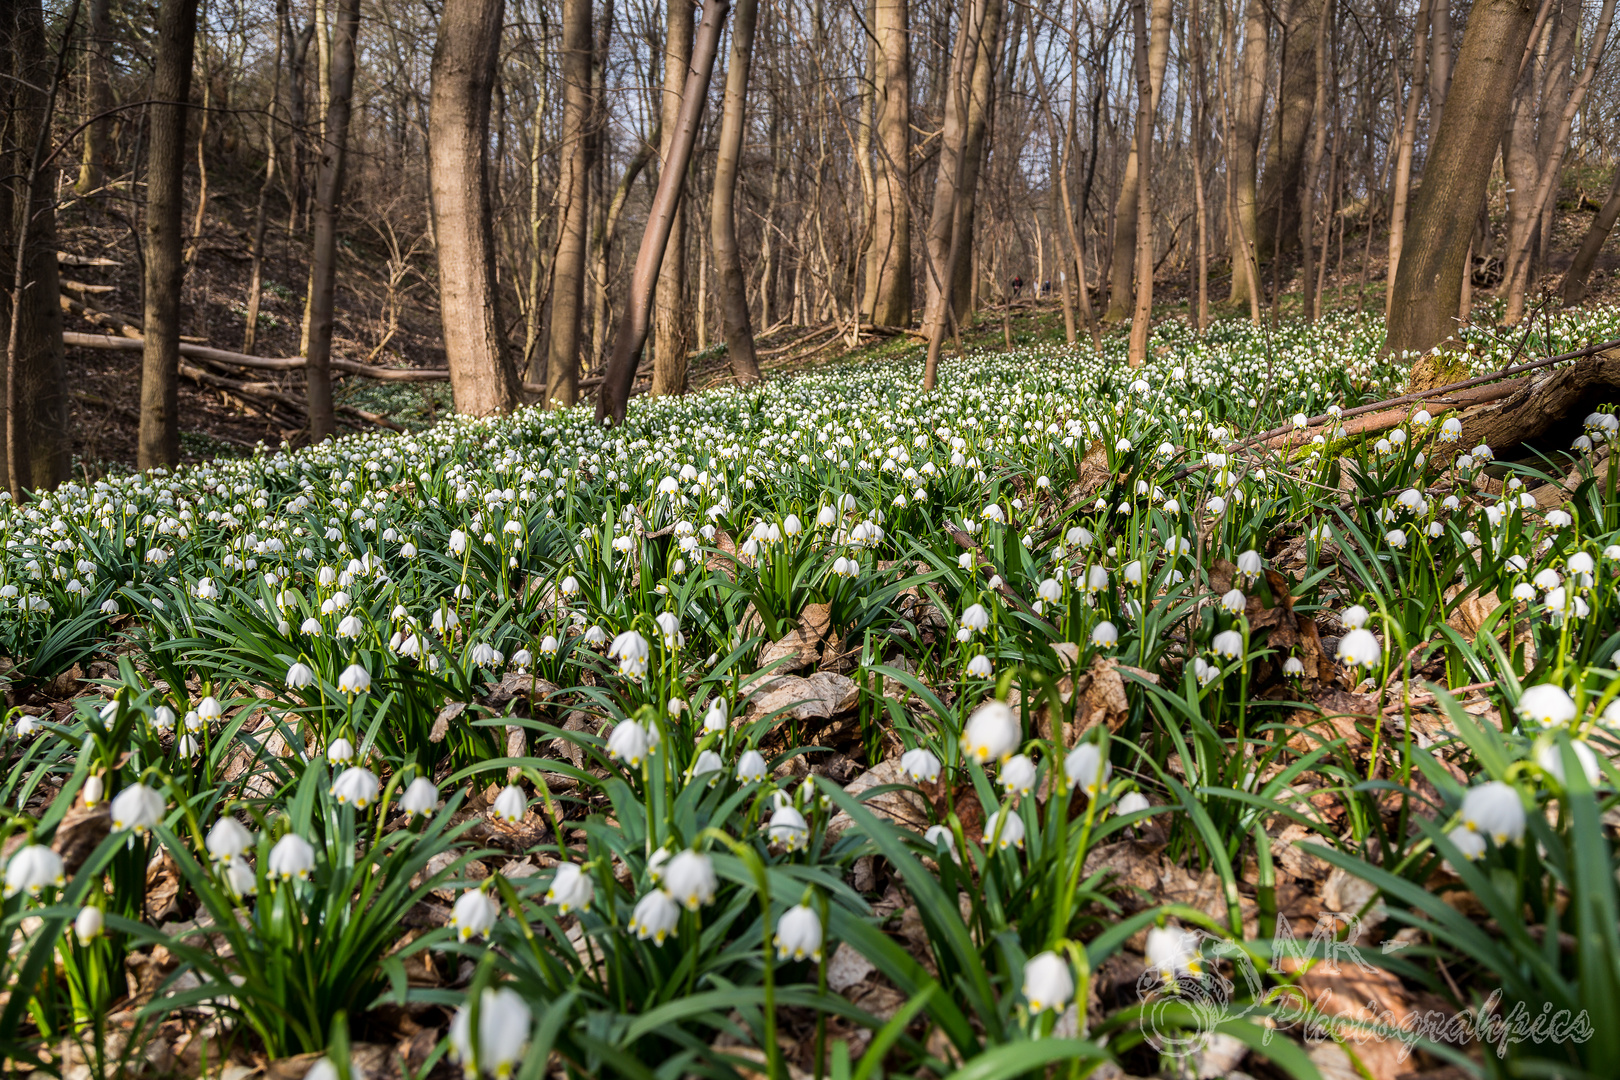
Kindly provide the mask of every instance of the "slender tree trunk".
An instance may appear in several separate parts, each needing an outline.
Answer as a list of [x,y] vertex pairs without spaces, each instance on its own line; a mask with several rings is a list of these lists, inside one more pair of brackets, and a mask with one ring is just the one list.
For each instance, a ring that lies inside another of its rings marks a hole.
[[[1127,362],[1134,367],[1141,366],[1147,360],[1153,294],[1154,246],[1151,191],[1154,114],[1154,92],[1150,71],[1146,0],[1133,0],[1132,6],[1135,68],[1138,102],[1135,127],[1140,179],[1136,202],[1135,296]],[[1167,38],[1167,24],[1163,29]]]
[[[1103,320],[1108,323],[1121,322],[1134,304],[1133,277],[1135,272],[1138,222],[1142,218],[1137,210],[1138,192],[1141,188],[1140,132],[1133,131],[1115,211],[1114,245],[1110,265],[1109,301]],[[1171,14],[1171,0],[1152,0],[1148,49],[1149,71],[1152,93],[1150,110],[1155,116],[1169,54]]]
[[0,305],[0,332],[5,336],[4,453],[0,455],[0,480],[14,500],[21,501],[29,491],[46,491],[71,476],[72,441],[68,415],[55,229],[56,169],[46,165],[57,96],[67,74],[66,57],[80,6],[75,0],[64,19],[60,50],[50,55],[40,0],[22,0],[0,15],[0,58],[14,78],[6,80],[0,98],[7,106],[5,120],[0,122],[0,272],[5,285]]
[[1429,51],[1429,141],[1431,145],[1441,122],[1451,76],[1452,42],[1450,15],[1450,0],[1433,0],[1430,13],[1431,41]]
[[251,251],[250,280],[243,339],[242,352],[250,355],[254,352],[262,292],[262,274],[267,223],[267,204],[269,192],[276,178],[279,138],[276,129],[276,109],[279,103],[282,56],[284,44],[283,21],[279,16],[276,20],[274,64],[266,127],[266,159],[265,176],[258,195]]
[[504,15],[504,0],[447,0],[433,57],[429,126],[429,153],[434,225],[439,255],[439,286],[446,355],[457,412],[480,416],[510,411],[518,404],[518,378],[506,339],[496,275],[488,164],[490,106]]
[[[669,244],[665,247],[659,274],[656,309],[653,315],[653,374],[651,392],[655,395],[680,395],[686,390],[688,356],[691,340],[691,316],[687,290],[687,231],[683,200],[676,200]],[[669,167],[693,50],[694,0],[667,0],[667,32],[664,56],[664,90],[661,115],[664,134],[660,156],[661,172]],[[685,191],[684,178],[680,190]]]
[[542,282],[547,270],[546,259],[546,245],[543,240],[544,224],[547,214],[542,195],[542,164],[546,149],[544,124],[549,102],[549,75],[542,55],[540,76],[536,84],[536,105],[531,118],[531,145],[528,165],[529,181],[528,236],[530,253],[525,308],[525,341],[522,367],[529,382],[544,383],[546,375],[544,356],[539,352],[542,326],[543,288]]
[[652,140],[645,144],[629,162],[608,204],[607,210],[595,242],[596,289],[594,300],[592,354],[593,363],[600,363],[605,347],[604,337],[607,318],[607,302],[610,254],[615,241],[624,206],[637,179],[652,159],[654,146],[658,143],[659,132],[655,130]]
[[1209,327],[1208,278],[1209,236],[1204,156],[1205,104],[1203,37],[1201,14],[1203,0],[1189,0],[1192,80],[1193,84],[1193,129],[1191,141],[1195,211],[1197,274],[1196,328],[1202,332]]
[[1620,214],[1620,165],[1617,164],[1606,200],[1592,221],[1565,277],[1562,288],[1563,303],[1567,308],[1581,304],[1585,300],[1590,275],[1600,252]]
[[1327,0],[1296,0],[1287,7],[1287,22],[1281,54],[1279,91],[1257,210],[1257,256],[1273,258],[1289,252],[1300,235],[1301,193],[1309,133],[1316,108],[1317,48]]
[[348,130],[351,114],[360,0],[341,0],[330,45],[331,68],[314,207],[309,302],[309,332],[305,366],[306,392],[312,441],[320,442],[335,433],[330,367],[335,315],[335,286],[337,251],[337,218],[344,177]]
[[183,273],[181,228],[187,104],[190,92],[197,0],[162,0],[158,11],[157,50],[149,110],[142,380],[137,467],[143,470],[179,463],[178,387],[181,281]]
[[910,21],[909,0],[874,0],[875,59],[878,66],[873,76],[878,104],[876,124],[879,152],[876,159],[874,232],[868,256],[869,316],[876,325],[902,327],[910,324],[912,316],[912,260],[910,242]]
[[1447,337],[1459,305],[1463,272],[1474,224],[1508,117],[1511,99],[1501,88],[1514,84],[1535,13],[1525,0],[1475,0],[1453,75],[1452,91],[1413,206],[1402,252],[1385,345],[1386,352],[1427,351]]
[[1317,20],[1313,53],[1315,86],[1312,113],[1314,124],[1309,155],[1303,177],[1303,193],[1300,198],[1299,230],[1302,259],[1301,288],[1302,307],[1307,319],[1314,322],[1319,318],[1313,261],[1315,257],[1314,240],[1317,183],[1325,150],[1328,121],[1326,106],[1328,59],[1326,53],[1331,13],[1322,13]]
[[588,173],[588,125],[594,109],[591,99],[592,36],[590,0],[565,0],[562,10],[561,68],[564,99],[562,143],[559,153],[563,170],[558,197],[558,235],[553,271],[546,383],[546,401],[570,406],[577,400],[585,270],[587,249]]
[[1394,299],[1395,286],[1406,224],[1412,165],[1418,116],[1426,81],[1427,24],[1431,5],[1437,0],[1422,0],[1415,23],[1412,71],[1402,124],[1399,132],[1391,206],[1391,216],[1388,240],[1388,268],[1386,294],[1386,318]]
[[648,335],[651,310],[659,272],[681,198],[716,57],[722,26],[730,5],[728,0],[708,0],[696,39],[678,113],[671,125],[672,132],[633,272],[625,312],[597,401],[595,421],[622,427],[639,357]]
[[[89,120],[108,111],[113,103],[109,79],[110,25],[110,0],[90,0],[84,63],[85,91],[85,111]],[[81,164],[76,189],[80,195],[88,195],[102,187],[107,162],[107,135],[111,119],[92,119],[85,131]]]
[[737,243],[735,208],[735,197],[746,119],[746,96],[752,58],[758,0],[738,0],[733,22],[730,59],[727,71],[719,146],[716,158],[711,213],[711,240],[718,279],[723,334],[734,377],[741,383],[757,382],[760,377],[747,299],[746,284]]

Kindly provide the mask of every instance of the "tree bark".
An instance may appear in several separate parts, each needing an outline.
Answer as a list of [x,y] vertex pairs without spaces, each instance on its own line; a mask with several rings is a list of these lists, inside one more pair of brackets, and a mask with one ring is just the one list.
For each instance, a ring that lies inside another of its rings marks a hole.
[[[1153,292],[1154,250],[1151,187],[1155,95],[1151,77],[1146,4],[1147,0],[1133,0],[1132,4],[1135,70],[1138,102],[1136,126],[1140,181],[1136,201],[1135,294],[1127,362],[1133,367],[1141,366],[1147,359]],[[1168,37],[1168,24],[1162,31]]]
[[729,0],[708,0],[694,48],[678,115],[671,127],[673,131],[636,259],[624,315],[598,397],[595,415],[597,423],[623,424],[639,358],[648,335],[650,316],[660,266],[663,262],[683,188],[711,78],[723,22],[729,9]]
[[[670,239],[664,250],[659,275],[653,333],[654,341],[652,395],[678,395],[685,392],[691,333],[691,314],[687,300],[686,215],[680,199],[674,204]],[[693,55],[694,0],[668,0],[665,52],[664,91],[661,102],[663,137],[660,153],[660,173],[671,167],[676,130]],[[679,190],[685,191],[684,176]]]
[[564,99],[561,156],[563,169],[557,198],[558,216],[556,254],[553,266],[549,343],[546,368],[547,402],[568,406],[577,400],[587,241],[589,147],[587,139],[593,104],[591,99],[592,17],[591,0],[564,0],[562,11],[561,69]]
[[305,374],[311,440],[318,443],[335,433],[330,364],[334,328],[338,206],[343,186],[349,122],[352,110],[356,44],[359,19],[359,0],[341,0],[330,45],[331,66],[313,218],[307,352]]
[[0,333],[5,339],[5,452],[0,455],[0,481],[15,499],[55,486],[71,476],[71,451],[55,231],[55,170],[45,165],[57,95],[65,73],[65,56],[79,7],[75,2],[67,15],[61,49],[53,59],[49,50],[40,0],[25,0],[12,6],[0,23],[0,54],[12,75],[0,97],[7,105],[7,119],[0,125],[0,278],[5,283],[0,306]]
[[142,470],[176,465],[179,459],[178,386],[181,280],[183,274],[181,225],[187,106],[191,83],[197,0],[162,0],[158,10],[157,50],[148,115],[147,186],[141,413],[137,450],[137,467]]
[[[262,276],[267,220],[267,205],[270,188],[276,179],[279,138],[276,129],[276,110],[280,97],[280,83],[284,42],[283,21],[279,12],[275,22],[275,45],[271,92],[267,110],[265,175],[258,194],[252,243],[249,291],[246,307],[242,352],[249,355],[254,352],[262,294]],[[278,0],[284,7],[287,0]]]
[[[1110,263],[1109,302],[1103,318],[1106,323],[1120,322],[1132,308],[1139,214],[1137,210],[1138,192],[1141,188],[1140,133],[1133,131],[1115,211],[1115,227],[1113,253]],[[1171,0],[1152,0],[1148,50],[1149,72],[1152,91],[1150,110],[1155,116],[1169,54],[1171,11]]]
[[716,158],[711,213],[711,238],[718,281],[723,334],[734,376],[741,383],[758,382],[760,375],[736,233],[735,196],[746,121],[746,95],[750,73],[758,0],[739,0],[733,22],[731,50],[726,82],[718,152]]
[[434,227],[438,249],[439,286],[447,363],[457,412],[481,416],[510,411],[518,404],[518,383],[515,365],[506,341],[497,281],[488,171],[489,115],[504,13],[504,0],[447,0],[432,63],[429,126],[429,155]]
[[84,62],[85,94],[85,111],[90,122],[85,131],[82,157],[76,189],[80,195],[88,195],[101,188],[107,163],[107,133],[111,122],[110,118],[93,119],[109,110],[112,100],[109,78],[110,24],[110,0],[90,0]]
[[1452,91],[1412,209],[1399,266],[1384,351],[1428,351],[1447,337],[1459,305],[1464,264],[1475,221],[1508,118],[1512,98],[1500,90],[1515,83],[1535,12],[1526,0],[1475,0],[1454,71]]
[[1296,0],[1289,7],[1279,95],[1263,180],[1260,187],[1257,214],[1258,241],[1256,249],[1258,257],[1275,257],[1289,252],[1300,235],[1302,175],[1306,159],[1306,145],[1316,107],[1317,66],[1316,62],[1319,28],[1324,20],[1325,0]]
[[1257,218],[1257,179],[1258,153],[1266,94],[1266,74],[1269,63],[1269,41],[1265,0],[1249,0],[1245,22],[1237,103],[1228,158],[1232,186],[1233,216],[1232,258],[1234,267],[1244,267],[1243,272],[1234,272],[1229,303],[1235,305],[1249,303],[1253,312],[1258,301],[1259,273],[1257,262],[1258,225]]
[[1620,166],[1616,166],[1607,198],[1589,227],[1565,277],[1562,288],[1562,299],[1566,308],[1578,305],[1585,300],[1589,278],[1600,252],[1620,214]]
[[878,104],[876,122],[879,150],[875,160],[875,211],[873,237],[868,252],[866,314],[876,326],[908,327],[912,317],[912,262],[910,242],[910,23],[909,0],[875,0],[873,33],[876,38],[874,81]]
[[1386,278],[1386,318],[1393,301],[1407,218],[1411,175],[1418,116],[1426,80],[1427,25],[1430,9],[1435,0],[1422,0],[1415,24],[1412,70],[1402,123],[1398,135],[1391,204],[1391,217],[1387,245],[1388,272]]
[[[1314,48],[1315,86],[1312,113],[1314,121],[1309,157],[1304,172],[1298,225],[1302,258],[1302,307],[1308,320],[1315,322],[1320,316],[1320,293],[1316,286],[1314,235],[1317,183],[1325,150],[1328,119],[1326,106],[1328,61],[1327,53],[1328,31],[1332,14],[1324,13],[1317,20]],[[1324,242],[1322,261],[1326,260],[1326,246]]]

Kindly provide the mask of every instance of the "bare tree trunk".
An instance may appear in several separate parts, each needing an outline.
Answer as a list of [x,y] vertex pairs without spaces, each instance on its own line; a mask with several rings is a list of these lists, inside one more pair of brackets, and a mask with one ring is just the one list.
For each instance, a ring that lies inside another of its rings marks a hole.
[[1474,224],[1507,120],[1512,98],[1501,90],[1515,82],[1535,12],[1524,0],[1475,0],[1454,71],[1452,91],[1413,206],[1402,253],[1385,345],[1385,351],[1428,351],[1447,337],[1459,305],[1463,272]]
[[540,77],[536,83],[536,104],[531,118],[530,153],[528,165],[529,181],[528,238],[530,251],[525,308],[525,340],[523,358],[520,368],[526,371],[528,381],[538,383],[545,382],[545,366],[539,350],[539,339],[543,323],[541,313],[543,294],[542,280],[547,270],[543,237],[543,224],[548,215],[543,205],[541,180],[545,146],[544,122],[549,102],[549,75],[542,55]]
[[595,415],[597,423],[623,424],[639,358],[646,341],[658,272],[664,258],[691,158],[719,44],[721,28],[730,5],[728,0],[708,0],[693,50],[679,112],[671,126],[673,132],[636,259],[625,312],[598,398]]
[[1434,0],[1430,13],[1430,27],[1431,35],[1429,63],[1429,141],[1431,145],[1443,116],[1443,110],[1450,84],[1452,51],[1452,40],[1450,16],[1450,0]]
[[0,305],[0,328],[5,334],[4,453],[0,455],[0,479],[14,500],[21,501],[28,492],[51,489],[71,475],[72,448],[68,417],[55,227],[55,169],[46,166],[56,99],[67,73],[66,60],[80,5],[75,0],[65,17],[60,50],[51,57],[40,0],[25,0],[12,6],[0,19],[0,57],[14,78],[5,81],[6,122],[0,124],[0,267],[5,283],[4,303]]
[[[1299,227],[1302,258],[1302,307],[1307,319],[1314,322],[1319,318],[1319,296],[1314,286],[1314,232],[1317,184],[1324,154],[1329,120],[1326,109],[1328,59],[1326,53],[1331,12],[1318,14],[1313,54],[1315,89],[1312,110],[1314,122],[1310,151],[1303,178],[1303,193],[1300,199]],[[1323,259],[1327,255],[1324,244]]]
[[1327,0],[1296,0],[1287,6],[1287,22],[1281,54],[1278,97],[1257,209],[1257,255],[1274,258],[1290,251],[1299,236],[1303,171],[1307,156],[1307,142],[1316,108],[1317,67],[1315,58]]
[[275,21],[275,46],[271,93],[267,110],[265,176],[258,195],[251,251],[251,267],[242,352],[251,355],[254,351],[262,292],[262,275],[267,218],[267,202],[270,189],[276,178],[279,139],[276,129],[276,108],[279,103],[282,56],[284,45],[283,21],[279,16]]
[[1620,166],[1616,166],[1607,198],[1589,227],[1565,277],[1562,288],[1563,303],[1567,308],[1581,304],[1585,299],[1589,278],[1599,253],[1620,214]]
[[[659,275],[656,310],[653,315],[653,375],[651,391],[654,395],[678,395],[685,392],[691,335],[689,306],[687,301],[686,218],[682,199],[674,204],[670,241],[664,250]],[[693,49],[694,0],[668,0],[664,82],[661,115],[664,135],[660,154],[661,172],[669,167]],[[685,191],[684,177],[680,190]]]
[[1242,272],[1234,272],[1229,303],[1236,305],[1249,302],[1252,316],[1258,319],[1259,270],[1257,260],[1258,223],[1257,218],[1257,177],[1258,153],[1266,94],[1266,74],[1269,63],[1269,42],[1265,0],[1249,0],[1245,22],[1240,78],[1231,142],[1228,152],[1228,169],[1231,176],[1233,207],[1232,257],[1234,267],[1243,267]]
[[607,300],[610,252],[615,241],[624,206],[637,179],[652,159],[653,149],[659,138],[659,131],[654,131],[652,140],[642,146],[628,164],[610,200],[602,224],[594,241],[594,251],[596,288],[594,298],[592,356],[593,363],[600,363],[604,349],[607,317]]
[[319,443],[336,431],[329,369],[334,329],[338,207],[343,185],[354,76],[360,0],[341,0],[330,46],[331,58],[328,105],[322,126],[323,136],[313,219],[307,351],[305,373],[311,440]]
[[514,363],[507,345],[496,280],[488,163],[490,105],[504,14],[504,0],[447,0],[433,57],[429,126],[429,152],[434,224],[439,254],[439,283],[446,354],[457,412],[480,416],[510,411],[518,403],[518,382]]
[[108,111],[113,103],[109,79],[110,25],[110,0],[90,0],[84,63],[85,91],[85,111],[90,122],[85,131],[82,158],[76,189],[80,195],[88,195],[101,188],[107,163],[107,135],[111,119],[92,119]]
[[[1155,103],[1150,68],[1146,0],[1133,0],[1132,5],[1135,68],[1138,102],[1135,127],[1140,179],[1136,201],[1135,296],[1127,362],[1133,367],[1141,366],[1147,359],[1153,294],[1154,242],[1151,193],[1153,137]],[[1163,27],[1164,36],[1168,37],[1168,24]]]
[[864,308],[876,325],[902,327],[910,324],[912,316],[912,260],[910,244],[910,26],[909,0],[874,0],[874,34],[876,38],[874,83],[878,102],[876,126],[880,151],[876,158],[874,231],[868,257],[869,302]]
[[711,212],[711,239],[718,278],[723,333],[734,377],[741,383],[757,382],[760,377],[747,299],[746,284],[737,243],[735,209],[735,197],[746,119],[746,96],[752,58],[758,0],[739,0],[733,22],[731,50],[726,80],[719,146],[716,160]]
[[181,226],[187,103],[190,93],[197,0],[162,0],[158,13],[157,53],[149,115],[141,411],[136,466],[143,470],[179,463],[178,386],[181,280],[183,274]]
[[561,64],[564,100],[562,143],[559,153],[563,169],[558,196],[558,236],[553,268],[546,383],[546,401],[570,406],[577,400],[587,238],[588,184],[588,125],[594,109],[591,98],[592,14],[591,0],[565,0],[562,10]]
[[[1136,258],[1138,221],[1142,219],[1137,210],[1138,192],[1142,188],[1140,156],[1140,132],[1133,132],[1115,212],[1116,222],[1110,278],[1108,306],[1103,317],[1105,323],[1114,323],[1122,320],[1131,308]],[[1149,107],[1152,114],[1156,115],[1169,53],[1171,0],[1152,0],[1148,56],[1152,95]]]
[[1190,16],[1191,60],[1193,88],[1193,129],[1191,141],[1196,223],[1197,292],[1195,326],[1201,332],[1209,327],[1208,283],[1209,237],[1204,157],[1205,103],[1203,36],[1201,14],[1203,0],[1189,0]]
[[1394,299],[1395,286],[1406,224],[1412,165],[1418,116],[1426,79],[1427,22],[1431,5],[1436,0],[1422,0],[1415,23],[1413,65],[1403,119],[1400,130],[1394,175],[1390,226],[1388,238],[1388,269],[1386,291],[1386,318]]

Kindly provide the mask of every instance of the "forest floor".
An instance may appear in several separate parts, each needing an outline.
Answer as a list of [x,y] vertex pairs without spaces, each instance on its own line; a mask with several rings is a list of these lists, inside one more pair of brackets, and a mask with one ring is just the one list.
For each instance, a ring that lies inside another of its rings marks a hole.
[[[340,256],[334,355],[395,367],[441,367],[445,364],[431,254],[409,227],[357,211]],[[58,216],[58,247],[78,259],[62,268],[64,294],[82,306],[64,312],[66,330],[138,334],[141,309],[140,257],[135,241],[136,223],[115,192],[104,199],[71,201]],[[198,235],[189,238],[183,292],[185,340],[234,351],[242,350],[252,265],[253,198],[217,178]],[[126,471],[134,466],[140,353],[69,347],[67,356],[77,471],[84,478]],[[182,459],[191,462],[244,455],[258,442],[302,444],[307,434],[237,394],[181,379]],[[290,230],[283,214],[267,232],[255,356],[298,356],[307,253],[302,232]],[[925,347],[918,332],[848,341],[847,328],[829,323],[815,326],[779,325],[758,336],[762,368],[769,373],[794,373],[836,364],[891,360]],[[1060,300],[1026,294],[1012,303],[985,296],[960,337],[963,349],[1003,349],[1064,342],[1065,330]],[[428,426],[452,408],[449,384],[385,382],[341,377],[336,380],[337,402],[378,414],[412,430]],[[1346,237],[1338,237],[1325,302],[1327,310],[1377,312],[1384,298],[1384,236],[1353,232]],[[1571,169],[1564,180],[1545,281],[1557,286],[1608,184],[1607,176],[1594,169]],[[1192,270],[1168,264],[1157,280],[1155,318],[1190,318]],[[694,353],[688,380],[694,391],[726,384],[731,378],[723,348],[716,344]],[[1620,298],[1620,251],[1603,254],[1592,279],[1589,304],[1607,304]],[[1494,264],[1476,263],[1475,320],[1498,317],[1503,303],[1490,292]],[[1296,265],[1274,316],[1280,322],[1299,317],[1302,293]],[[1230,290],[1224,264],[1211,264],[1211,315],[1242,314],[1218,301]],[[301,374],[267,372],[254,375],[293,395],[301,394]],[[509,314],[513,342],[525,336],[521,317]],[[366,424],[339,416],[339,423],[357,431]]]

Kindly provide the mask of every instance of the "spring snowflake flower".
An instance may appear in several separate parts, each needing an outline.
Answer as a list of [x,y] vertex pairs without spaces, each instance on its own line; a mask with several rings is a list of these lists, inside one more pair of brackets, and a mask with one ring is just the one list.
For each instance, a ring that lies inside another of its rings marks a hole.
[[641,940],[653,939],[656,945],[662,945],[666,937],[677,936],[680,906],[672,896],[662,889],[654,889],[640,899],[633,910],[628,927]]
[[456,929],[459,942],[465,942],[474,937],[485,937],[493,927],[499,912],[498,904],[489,894],[478,888],[470,888],[463,892],[454,904],[448,926]]
[[589,910],[594,897],[594,884],[580,865],[570,862],[563,862],[558,864],[554,878],[544,897],[546,903],[557,907],[559,914],[566,915],[575,910],[582,912]]
[[1162,983],[1169,984],[1181,976],[1200,978],[1203,974],[1203,963],[1200,954],[1197,934],[1177,927],[1155,927],[1149,931],[1145,949],[1146,960],[1149,968],[1157,971]]
[[659,628],[665,649],[672,651],[685,645],[685,638],[681,631],[679,616],[673,612],[661,612],[654,620]]
[[288,669],[286,677],[286,686],[290,689],[301,689],[309,687],[315,684],[315,674],[312,668],[301,662],[294,662]]
[[83,906],[75,919],[74,928],[76,937],[81,945],[85,945],[101,936],[104,926],[104,915],[101,908],[91,905]]
[[339,774],[330,789],[330,794],[341,804],[352,803],[358,810],[364,810],[376,799],[380,790],[380,782],[378,777],[368,769],[362,766],[351,766]]
[[123,789],[113,798],[110,808],[112,827],[115,831],[127,830],[141,836],[160,823],[164,817],[165,801],[159,792],[140,782]]
[[1341,640],[1336,653],[1336,658],[1351,668],[1376,668],[1382,659],[1382,648],[1372,632],[1364,629],[1352,629]]
[[450,1025],[449,1039],[453,1056],[469,1079],[473,1080],[473,1061],[477,1061],[479,1068],[500,1080],[505,1080],[514,1073],[525,1052],[532,1022],[532,1012],[518,992],[506,987],[483,990],[479,1000],[477,1050],[475,1058],[471,1032],[472,1012],[470,1005],[459,1006]]
[[697,851],[683,850],[672,856],[666,866],[664,873],[664,887],[673,898],[690,910],[713,902],[717,887],[717,880],[710,857]]
[[1215,634],[1211,641],[1211,649],[1216,655],[1228,660],[1235,660],[1243,653],[1243,636],[1238,630],[1227,630]]
[[1018,719],[1010,707],[998,700],[992,699],[983,704],[970,716],[961,736],[962,751],[981,763],[1004,761],[1017,750],[1020,734]]
[[1115,805],[1115,812],[1120,815],[1127,815],[1150,809],[1152,805],[1147,798],[1139,792],[1133,791],[1124,794],[1117,801]]
[[993,666],[989,657],[983,654],[978,654],[969,660],[966,666],[966,675],[973,677],[987,679],[993,676]]
[[822,958],[823,931],[819,915],[810,907],[800,903],[786,911],[778,922],[774,940],[778,959],[799,961],[809,958],[819,962]]
[[771,843],[780,845],[789,852],[805,849],[809,841],[809,827],[803,815],[791,805],[783,805],[776,808],[767,827],[768,835]]
[[1025,835],[1025,827],[1021,818],[1015,813],[1006,813],[1003,825],[1004,811],[998,810],[987,817],[983,826],[983,842],[987,844],[997,844],[1000,850],[1004,850],[1010,846],[1023,850]]
[[916,783],[931,783],[938,779],[941,772],[941,764],[937,756],[927,749],[918,747],[907,751],[901,756],[900,763],[902,771]]
[[491,815],[495,820],[510,824],[516,823],[522,820],[527,810],[528,800],[521,788],[516,785],[507,785],[497,796],[491,806]]
[[740,782],[745,784],[763,780],[767,773],[767,764],[763,756],[756,750],[751,749],[744,752],[739,759],[736,772],[736,779]]
[[358,663],[353,663],[340,676],[338,682],[338,689],[341,694],[356,695],[368,693],[371,686],[371,678],[368,671]]
[[1560,725],[1572,722],[1577,716],[1575,702],[1561,685],[1549,683],[1543,683],[1524,689],[1518,704],[1518,712],[1527,720],[1546,726]]
[[31,897],[38,897],[45,887],[61,888],[65,883],[65,867],[61,856],[49,847],[41,844],[29,844],[19,849],[7,863],[4,881],[4,896],[8,898],[24,891]]
[[620,674],[635,678],[641,678],[647,671],[650,646],[646,639],[636,630],[632,629],[619,634],[613,641],[608,653],[609,657],[618,659]]
[[1490,781],[1470,789],[1464,797],[1460,813],[1463,826],[1492,839],[1499,845],[1520,841],[1525,830],[1526,816],[1519,794],[1513,787],[1500,781]]
[[1070,789],[1080,786],[1088,798],[1095,798],[1106,786],[1113,770],[1111,764],[1104,759],[1100,747],[1095,743],[1084,741],[1067,754],[1064,764],[1066,780]]
[[1223,595],[1220,602],[1222,609],[1235,616],[1243,613],[1246,607],[1246,598],[1240,590],[1232,589]]
[[400,807],[408,824],[415,816],[431,814],[438,806],[438,790],[431,780],[424,776],[417,776],[406,788],[400,800]]
[[225,815],[219,819],[210,830],[206,839],[206,847],[211,857],[225,865],[229,865],[249,851],[254,843],[254,835],[234,818]]
[[273,846],[268,856],[268,870],[270,874],[285,881],[296,877],[301,880],[307,880],[315,864],[315,851],[310,843],[294,833],[288,833]]
[[1075,982],[1069,964],[1054,951],[1043,951],[1028,960],[1024,965],[1022,991],[1033,1015],[1047,1011],[1062,1013],[1075,992]]
[[1033,789],[1037,772],[1034,761],[1026,754],[1016,754],[1002,763],[999,778],[1005,792],[1009,795],[1027,796]]

